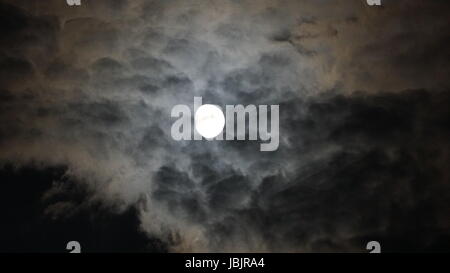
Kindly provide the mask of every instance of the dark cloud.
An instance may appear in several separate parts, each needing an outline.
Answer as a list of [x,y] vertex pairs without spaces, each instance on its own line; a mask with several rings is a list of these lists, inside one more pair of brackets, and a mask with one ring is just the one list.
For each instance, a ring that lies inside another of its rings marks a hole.
[[95,200],[90,200],[91,194],[79,182],[73,181],[65,175],[67,169],[63,167],[44,168],[37,166],[16,169],[8,165],[2,168],[0,172],[2,192],[0,201],[2,224],[0,239],[2,243],[1,252],[69,252],[66,248],[67,243],[74,240],[80,242],[83,252],[159,252],[166,251],[162,242],[158,240],[147,236],[139,230],[138,212],[132,208],[125,211],[119,211],[114,208],[106,206]]
[[16,80],[21,77],[31,77],[33,74],[33,66],[30,62],[25,59],[16,58],[12,57],[6,57],[1,60],[0,61],[0,73],[2,73],[2,79],[3,81],[7,80],[16,79]]
[[[298,246],[307,251],[332,251],[338,250],[364,251],[364,238],[378,238],[386,243],[385,251],[443,251],[443,244],[449,240],[448,222],[444,220],[449,211],[447,204],[450,200],[448,178],[445,163],[448,158],[448,126],[449,110],[443,106],[450,98],[450,92],[430,92],[422,90],[411,90],[396,94],[388,93],[369,96],[361,94],[350,97],[327,95],[307,101],[290,101],[280,105],[287,111],[293,107],[306,107],[304,113],[293,117],[286,111],[281,124],[293,128],[284,128],[284,132],[294,143],[289,147],[281,148],[275,156],[297,163],[290,176],[281,174],[264,176],[260,185],[252,184],[253,177],[247,177],[232,170],[220,171],[210,167],[217,159],[196,160],[194,176],[202,183],[200,187],[185,173],[165,167],[159,170],[158,189],[154,194],[160,202],[169,202],[173,211],[181,210],[183,215],[207,226],[207,234],[211,237],[212,249],[216,251],[228,250],[243,245],[250,250],[262,249],[276,251],[296,250]],[[261,163],[257,150],[245,149],[254,164]],[[198,214],[204,215],[207,210],[209,217],[198,218]],[[413,238],[421,233],[427,234],[419,238]],[[324,151],[329,147],[333,151]]]

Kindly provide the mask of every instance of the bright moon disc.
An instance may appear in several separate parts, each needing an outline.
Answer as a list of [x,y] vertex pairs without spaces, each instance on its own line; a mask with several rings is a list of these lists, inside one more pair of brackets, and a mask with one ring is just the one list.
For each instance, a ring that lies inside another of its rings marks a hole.
[[225,125],[225,119],[224,115],[222,111],[217,105],[206,104],[199,107],[196,112],[194,117],[195,123],[195,127],[198,133],[202,136],[208,139],[211,139],[217,136],[222,132]]

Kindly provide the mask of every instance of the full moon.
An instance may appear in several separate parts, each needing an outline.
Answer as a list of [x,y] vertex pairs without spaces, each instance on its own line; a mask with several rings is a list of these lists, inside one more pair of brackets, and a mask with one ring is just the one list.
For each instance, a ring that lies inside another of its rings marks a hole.
[[222,111],[218,106],[209,104],[204,104],[198,108],[195,114],[194,118],[195,124],[195,128],[199,134],[207,139],[211,139],[217,136],[222,132],[225,125],[225,119],[224,115]]

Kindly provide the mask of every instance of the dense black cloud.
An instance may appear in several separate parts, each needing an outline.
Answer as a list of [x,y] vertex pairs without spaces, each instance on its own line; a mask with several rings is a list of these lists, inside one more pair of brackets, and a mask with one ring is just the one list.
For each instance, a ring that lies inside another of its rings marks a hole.
[[[86,251],[365,251],[367,241],[380,240],[383,251],[449,251],[450,245],[449,198],[449,111],[448,18],[449,5],[444,1],[390,1],[381,8],[365,6],[364,1],[241,1],[110,1],[82,1],[82,7],[68,7],[64,1],[0,1],[0,159],[2,182],[0,251],[64,251],[66,241],[79,239]],[[192,107],[194,96],[202,96],[204,102],[216,104],[280,104],[280,146],[276,152],[259,152],[259,141],[174,141],[170,135],[172,106],[182,103]]]

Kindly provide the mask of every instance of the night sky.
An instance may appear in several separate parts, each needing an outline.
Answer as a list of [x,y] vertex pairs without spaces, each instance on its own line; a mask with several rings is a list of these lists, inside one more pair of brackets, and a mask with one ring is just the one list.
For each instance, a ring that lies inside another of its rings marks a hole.
[[[366,252],[367,241],[379,241],[383,252],[450,252],[450,2],[446,0],[382,0],[382,7],[368,6],[365,0],[81,0],[81,6],[68,6],[65,0],[0,0],[0,252],[66,252],[67,241],[79,241],[83,252]],[[184,104],[192,107],[194,97],[202,97],[204,102],[219,105],[280,105],[280,143],[277,151],[260,152],[260,141],[175,141],[170,134],[174,120],[170,115],[173,105]]]

